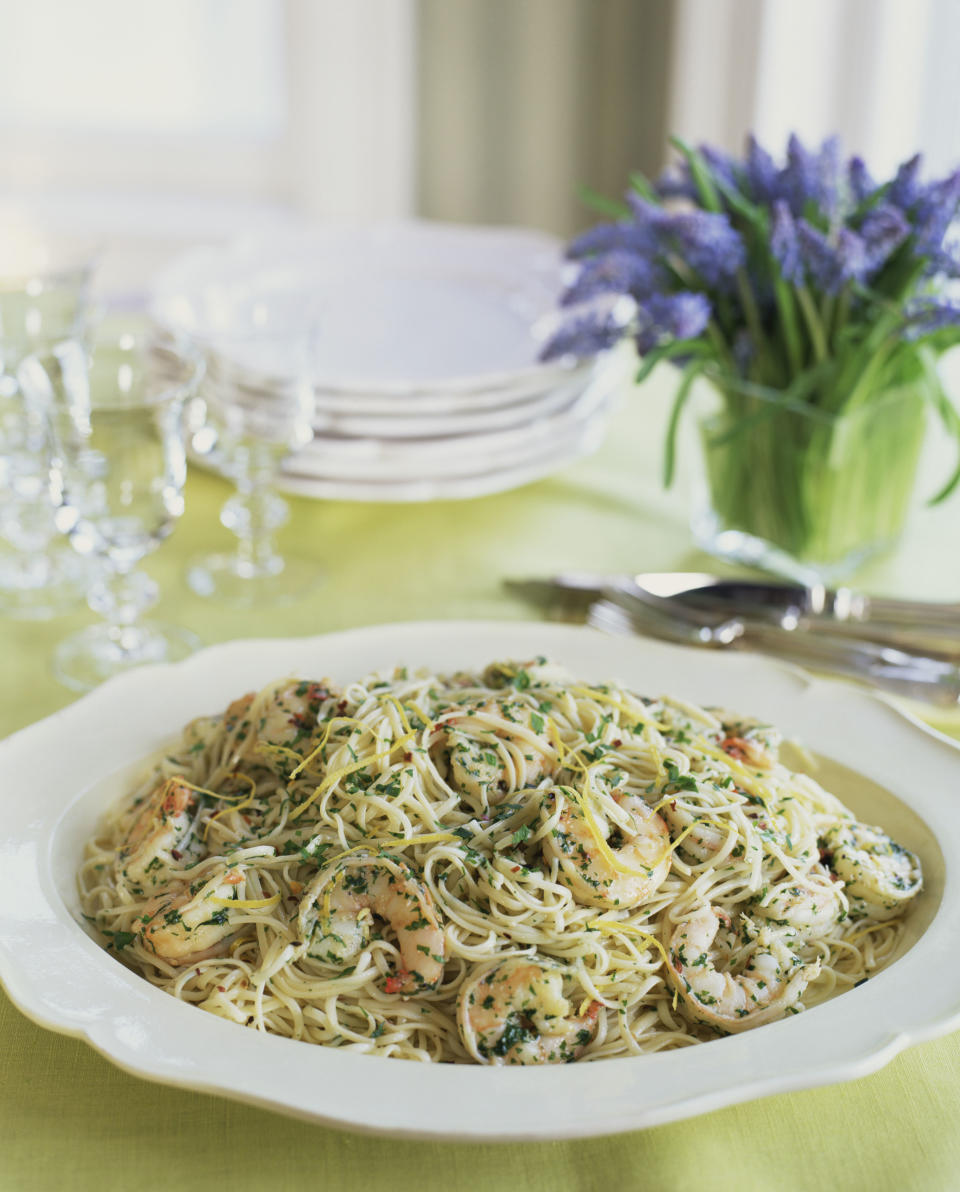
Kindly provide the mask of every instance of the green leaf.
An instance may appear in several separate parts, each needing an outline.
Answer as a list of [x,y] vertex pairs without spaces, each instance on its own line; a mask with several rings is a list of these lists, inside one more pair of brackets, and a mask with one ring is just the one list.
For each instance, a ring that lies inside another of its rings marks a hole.
[[680,417],[690,394],[694,382],[703,370],[705,364],[701,359],[690,363],[684,371],[684,375],[674,399],[669,418],[665,441],[663,484],[665,488],[671,487],[674,475],[676,451],[676,438]]
[[629,182],[632,189],[644,199],[647,201],[660,206],[661,202],[660,198],[647,178],[642,174],[636,171],[629,174]]
[[640,367],[634,379],[636,384],[641,384],[648,378],[660,362],[678,356],[686,355],[701,356],[707,354],[706,346],[695,340],[675,340],[668,344],[662,345],[652,349],[643,356]]
[[758,231],[765,247],[768,239],[769,225],[765,210],[754,204],[724,179],[715,175],[713,179],[714,184],[726,201],[731,210],[741,216]]
[[629,207],[621,201],[609,198],[585,185],[581,185],[578,189],[578,197],[585,205],[591,207],[599,213],[618,220],[628,218],[631,213]]
[[707,210],[717,213],[722,212],[723,208],[711,171],[700,153],[676,136],[670,138],[670,143],[684,158],[690,171],[691,177],[700,196],[702,206]]

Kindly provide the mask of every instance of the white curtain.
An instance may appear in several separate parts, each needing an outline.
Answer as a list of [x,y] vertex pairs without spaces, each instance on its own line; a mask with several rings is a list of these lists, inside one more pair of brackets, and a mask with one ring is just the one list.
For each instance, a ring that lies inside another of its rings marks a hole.
[[878,176],[890,175],[898,163],[923,150],[930,173],[942,173],[960,164],[960,107],[956,100],[956,53],[960,40],[960,4],[955,0],[730,0],[677,0],[669,120],[672,130],[695,141],[709,141],[731,150],[739,149],[748,130],[772,149],[782,148],[791,130],[812,143],[838,132],[847,151],[860,153]]

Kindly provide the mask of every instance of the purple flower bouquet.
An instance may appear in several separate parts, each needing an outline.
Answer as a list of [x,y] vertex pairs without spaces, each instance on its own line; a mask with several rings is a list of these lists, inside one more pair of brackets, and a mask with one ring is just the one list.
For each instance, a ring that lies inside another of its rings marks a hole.
[[[903,164],[891,181],[876,183],[858,157],[842,162],[836,138],[812,152],[791,136],[782,167],[751,137],[743,159],[674,141],[682,162],[652,183],[635,174],[624,205],[595,200],[611,218],[573,240],[567,252],[579,267],[563,298],[563,320],[543,351],[544,358],[592,353],[630,336],[642,359],[638,382],[666,359],[682,369],[665,445],[665,483],[672,481],[678,420],[698,377],[710,381],[717,400],[700,424],[711,508],[694,526],[701,544],[718,553],[808,578],[835,578],[896,540],[904,524],[929,410],[935,410],[949,433],[960,442],[960,419],[939,384],[937,354],[960,339],[960,301],[950,297],[951,280],[960,278],[960,247],[952,242],[951,228],[960,200],[960,171],[938,181],[921,182],[919,156]],[[932,500],[945,500],[960,480],[960,464]]]

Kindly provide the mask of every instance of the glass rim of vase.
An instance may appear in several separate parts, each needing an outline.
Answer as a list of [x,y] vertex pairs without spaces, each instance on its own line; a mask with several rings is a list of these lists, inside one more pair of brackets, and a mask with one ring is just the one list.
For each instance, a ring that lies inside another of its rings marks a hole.
[[785,400],[786,387],[780,392],[739,377],[705,371],[704,376],[710,386],[709,390],[700,392],[694,402],[701,420],[712,416],[711,404],[715,406],[731,393],[736,397],[755,402],[770,409],[771,416],[793,417],[832,426],[853,419],[870,419],[887,407],[911,402],[927,405],[928,399],[924,391],[928,383],[923,376],[895,380],[876,386],[869,400],[859,402],[851,407],[842,406],[837,409],[826,409],[802,398]]

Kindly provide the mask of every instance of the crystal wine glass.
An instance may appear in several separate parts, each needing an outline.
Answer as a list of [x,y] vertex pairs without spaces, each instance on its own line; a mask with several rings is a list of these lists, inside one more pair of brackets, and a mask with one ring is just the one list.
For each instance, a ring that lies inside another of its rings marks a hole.
[[217,440],[210,459],[233,481],[236,491],[221,509],[220,522],[237,537],[236,550],[197,557],[187,569],[187,583],[197,594],[237,605],[275,604],[297,599],[317,583],[323,574],[312,560],[279,553],[274,536],[290,515],[287,505],[274,488],[281,460],[292,450],[311,441],[314,395],[315,326],[305,314],[295,315],[264,302],[253,301],[243,308],[231,310],[227,330],[209,335],[203,342],[207,370],[198,400],[207,432],[213,431]]
[[59,679],[76,690],[87,690],[109,676],[147,662],[172,661],[189,655],[200,641],[185,629],[142,620],[143,613],[157,600],[157,584],[136,566],[169,535],[182,512],[186,467],[181,425],[182,406],[202,376],[202,357],[195,347],[168,339],[163,343],[153,333],[125,331],[114,336],[105,332],[89,343],[74,339],[25,359],[19,370],[20,383],[33,408],[43,414],[49,433],[52,489],[57,507],[56,522],[79,554],[100,559],[103,578],[88,591],[88,603],[105,621],[64,639],[54,654],[54,671]]
[[93,575],[89,560],[79,557],[57,530],[50,498],[46,435],[43,418],[24,399],[16,374],[21,361],[29,354],[44,350],[67,338],[83,335],[88,305],[90,266],[80,265],[53,271],[39,271],[20,278],[0,280],[0,486],[5,494],[0,506],[0,612],[17,617],[43,619],[79,607]]

